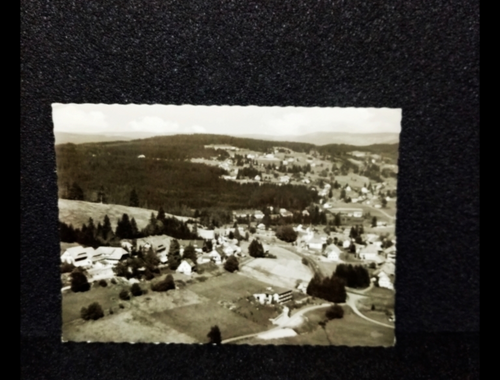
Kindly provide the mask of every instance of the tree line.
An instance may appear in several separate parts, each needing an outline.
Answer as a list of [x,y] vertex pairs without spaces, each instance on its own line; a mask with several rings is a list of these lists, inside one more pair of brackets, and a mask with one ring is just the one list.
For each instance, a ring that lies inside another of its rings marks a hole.
[[88,222],[83,224],[81,228],[75,228],[70,224],[59,221],[59,227],[60,241],[70,243],[78,243],[85,246],[90,246],[95,248],[101,246],[119,246],[121,239],[135,239],[155,235],[167,235],[179,239],[193,239],[197,238],[196,227],[192,232],[187,223],[172,217],[166,217],[164,210],[161,207],[156,216],[152,212],[148,225],[141,230],[138,229],[137,224],[134,218],[130,218],[127,214],[123,214],[121,219],[117,219],[117,225],[115,230],[113,230],[108,215],[104,216],[103,223],[99,222],[96,227],[92,218],[89,218]]
[[358,265],[355,266],[343,264],[339,264],[331,276],[322,279],[317,273],[309,283],[306,291],[308,295],[320,298],[335,303],[342,303],[346,301],[347,294],[346,291],[346,286],[354,288],[367,288],[370,284],[370,280],[368,270],[362,266]]

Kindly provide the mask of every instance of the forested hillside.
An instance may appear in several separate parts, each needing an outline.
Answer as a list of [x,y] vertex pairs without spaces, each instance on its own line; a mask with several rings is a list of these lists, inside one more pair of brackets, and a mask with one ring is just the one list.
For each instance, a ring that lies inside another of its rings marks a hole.
[[[363,150],[386,155],[397,154],[397,145],[380,144],[361,148],[347,145],[330,145],[319,147],[309,144],[269,141],[213,135],[175,135],[129,141],[80,144],[64,144],[56,146],[57,172],[60,198],[99,202],[154,209],[164,207],[166,211],[179,215],[188,215],[187,209],[200,209],[215,208],[227,210],[250,207],[260,209],[269,206],[297,209],[302,209],[318,198],[316,193],[302,186],[278,186],[270,184],[242,184],[224,180],[219,177],[228,173],[220,168],[186,161],[194,157],[212,157],[218,154],[212,149],[205,149],[203,145],[216,144],[227,144],[247,149],[264,152],[277,145],[301,152],[316,151],[321,154],[335,156],[354,150]],[[142,160],[139,155],[145,156]]]
[[[74,147],[67,149],[60,149],[57,153],[57,166],[59,197],[65,199],[71,199],[127,205],[131,205],[151,209],[158,209],[161,205],[169,212],[174,212],[183,205],[194,209],[211,208],[235,209],[245,207],[261,208],[270,205],[280,207],[302,209],[315,199],[316,193],[302,186],[279,186],[268,184],[241,184],[223,180],[219,176],[224,173],[223,169],[185,161],[166,160],[138,159],[135,155],[99,153],[94,155]],[[137,196],[137,205],[131,196],[134,189]]]

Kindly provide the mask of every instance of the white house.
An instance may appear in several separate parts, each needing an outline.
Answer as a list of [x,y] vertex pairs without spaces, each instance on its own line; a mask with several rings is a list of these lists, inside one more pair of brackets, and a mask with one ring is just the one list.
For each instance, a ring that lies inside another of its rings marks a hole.
[[217,250],[213,249],[208,255],[208,256],[214,263],[218,265],[222,263],[222,258],[221,256]]
[[307,243],[307,245],[309,249],[320,250],[322,249],[324,242],[324,241],[318,238],[312,237]]
[[394,276],[395,274],[395,264],[393,263],[384,263],[380,268],[380,269],[375,272],[375,274],[379,274],[383,272],[384,273],[389,276]]
[[301,282],[297,287],[298,290],[305,294],[307,294],[307,284],[303,282]]
[[265,228],[266,228],[264,224],[260,223],[262,224],[260,224],[256,227],[260,230],[265,230]]
[[281,176],[280,178],[280,182],[284,183],[288,183],[290,181],[290,177],[288,176]]
[[139,155],[138,158],[145,158],[145,155]]
[[88,273],[91,281],[95,281],[103,279],[110,279],[114,277],[115,277],[115,275],[113,271],[113,266],[111,265],[107,265],[101,262],[95,262],[92,268],[88,269]]
[[393,290],[394,288],[394,286],[391,281],[389,277],[386,273],[382,271],[378,276],[378,282],[380,287],[389,289]]
[[280,215],[283,217],[292,217],[293,215],[293,213],[283,208],[281,209],[280,210]]
[[372,244],[368,244],[367,246],[361,249],[359,253],[359,257],[364,260],[369,260],[373,261],[377,260],[378,256],[379,256],[380,248],[376,245]]
[[264,216],[265,216],[263,212],[259,210],[255,211],[253,215],[256,219],[260,220],[264,218]]
[[92,259],[96,251],[91,247],[86,247],[78,246],[76,247],[72,247],[67,249],[61,256],[61,261],[67,263],[72,264],[77,267],[92,267],[93,263]]
[[187,275],[191,275],[192,272],[195,265],[190,259],[185,259],[187,260],[182,260],[181,264],[179,266],[176,271]]
[[104,260],[110,263],[115,264],[121,260],[129,256],[129,254],[126,250],[121,247],[98,247],[95,252],[95,256],[99,258],[99,260]]
[[341,251],[336,245],[332,244],[328,246],[327,247],[324,255],[326,256],[328,260],[338,261],[339,260],[339,256],[341,252]]
[[241,253],[241,248],[233,244],[227,243],[226,242],[223,246],[223,250],[224,252],[227,256],[231,256],[236,254]]
[[264,293],[259,293],[253,295],[256,301],[263,305],[270,304],[271,304],[273,299],[272,296],[272,295]]
[[395,259],[396,255],[396,248],[393,244],[392,246],[384,250],[385,255],[386,253],[387,258],[390,258]]
[[343,241],[342,246],[342,247],[346,249],[350,247],[351,243],[351,240],[349,239],[347,239]]

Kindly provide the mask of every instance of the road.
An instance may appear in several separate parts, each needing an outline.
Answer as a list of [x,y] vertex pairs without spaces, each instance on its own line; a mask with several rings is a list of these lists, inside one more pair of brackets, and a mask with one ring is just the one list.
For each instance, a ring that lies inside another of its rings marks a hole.
[[264,333],[268,333],[292,326],[296,326],[296,325],[300,320],[304,314],[313,310],[330,307],[331,305],[330,303],[326,303],[321,305],[310,306],[299,311],[292,316],[283,324],[273,328],[269,330],[265,330],[257,333],[240,336],[227,339],[220,342],[223,344],[230,343],[239,340],[255,337],[259,335]]
[[367,205],[365,205],[365,206],[377,211],[383,214],[387,217],[393,220],[397,219],[394,217],[396,216],[392,216],[386,213],[383,209],[377,208]]
[[[292,316],[283,324],[274,328],[256,333],[230,338],[222,341],[221,343],[224,344],[244,339],[255,337],[261,334],[280,330],[281,329],[289,327],[293,327],[297,324],[304,314],[310,311],[323,308],[326,308],[332,305],[331,303],[325,303],[321,305],[310,306],[300,310]],[[372,282],[369,287],[362,290],[346,289],[347,295],[346,303],[353,311],[358,316],[368,321],[385,327],[394,329],[394,327],[369,318],[362,314],[357,307],[357,301],[362,298],[367,297],[362,294],[368,291],[374,286]],[[313,271],[314,274],[319,274],[320,278],[325,278],[319,266],[311,257],[302,254],[294,250],[290,250],[286,245],[279,244],[279,246],[307,260],[309,264],[309,268]]]
[[362,314],[357,308],[357,301],[362,298],[367,297],[362,295],[353,293],[348,293],[347,296],[346,304],[351,307],[351,308],[354,312],[356,314],[360,317],[370,322],[386,327],[394,329],[395,327],[391,325],[385,324],[375,320],[369,318]]

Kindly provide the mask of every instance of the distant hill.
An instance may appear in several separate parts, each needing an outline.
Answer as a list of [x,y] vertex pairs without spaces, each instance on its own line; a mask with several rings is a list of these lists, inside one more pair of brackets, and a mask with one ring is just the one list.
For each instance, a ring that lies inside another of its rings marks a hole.
[[381,133],[365,134],[349,133],[327,132],[317,132],[309,134],[297,136],[280,136],[258,135],[240,135],[239,137],[273,141],[280,141],[297,142],[317,145],[320,146],[331,144],[341,144],[359,146],[366,146],[376,144],[394,144],[399,142],[399,133]]
[[[215,136],[227,138],[244,138],[256,140],[279,142],[288,142],[310,144],[320,146],[331,144],[341,144],[357,146],[366,146],[376,144],[394,144],[399,142],[399,133],[384,133],[362,134],[349,133],[327,132],[317,132],[298,136],[288,135],[283,136],[265,135],[251,135],[253,134],[225,136],[217,135],[204,135],[210,138]],[[83,134],[60,132],[54,132],[56,145],[68,143],[78,144],[120,141],[130,141],[140,139],[148,139],[154,137],[172,137],[172,134],[168,135],[158,136],[155,134],[144,132],[125,132],[113,134]],[[191,135],[194,136],[203,136],[201,135]]]
[[[130,207],[121,205],[94,203],[90,202],[61,199],[58,200],[59,214],[59,220],[67,224],[72,224],[74,228],[80,228],[85,223],[87,224],[89,217],[93,219],[95,226],[100,222],[102,223],[105,215],[108,215],[113,229],[115,229],[117,224],[117,220],[121,218],[124,213],[128,214],[129,218],[135,218],[138,228],[141,229],[145,228],[150,220],[151,214],[157,215],[157,210],[152,210],[134,207]],[[174,216],[178,219],[184,221],[190,218]],[[167,217],[172,215],[166,214]]]
[[136,132],[116,134],[111,135],[109,134],[80,134],[74,133],[60,132],[54,131],[55,141],[55,145],[70,143],[76,144],[91,143],[107,142],[118,141],[131,141],[131,140],[147,138],[154,136],[155,135],[150,133]]

